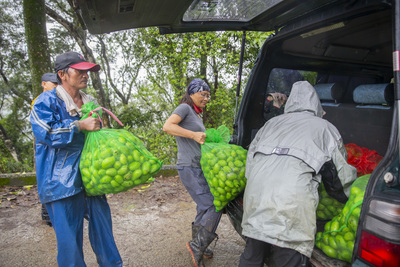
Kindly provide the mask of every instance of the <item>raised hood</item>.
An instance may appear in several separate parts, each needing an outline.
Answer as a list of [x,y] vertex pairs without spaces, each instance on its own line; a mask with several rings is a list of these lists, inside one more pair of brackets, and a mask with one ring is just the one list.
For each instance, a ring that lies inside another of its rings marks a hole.
[[83,0],[71,0],[78,14],[91,34],[97,34],[142,27],[159,27],[161,33],[170,33],[204,31],[237,30],[260,31],[272,31],[284,26],[284,23],[298,19],[330,4],[336,2],[346,3],[346,1],[330,0],[307,1],[301,0],[197,0]]

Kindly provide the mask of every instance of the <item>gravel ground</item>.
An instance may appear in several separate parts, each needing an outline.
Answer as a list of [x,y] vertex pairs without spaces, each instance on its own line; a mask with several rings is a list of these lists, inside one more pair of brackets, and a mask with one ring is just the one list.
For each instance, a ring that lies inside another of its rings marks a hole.
[[[148,186],[138,187],[122,193],[107,196],[112,211],[114,236],[125,266],[172,266],[176,267],[193,266],[185,244],[191,237],[191,223],[195,216],[195,205],[181,183],[178,176],[172,177],[157,177],[155,181]],[[0,266],[57,266],[56,258],[57,254],[56,241],[53,229],[45,224],[41,217],[41,205],[38,200],[36,186],[26,187],[4,187],[0,188],[0,260]],[[217,230],[220,239],[211,245],[214,251],[214,258],[205,261],[206,267],[237,266],[240,255],[244,248],[245,243],[233,228],[226,214],[224,214]],[[90,246],[87,231],[87,222],[85,222],[84,243],[84,253],[87,266],[97,266],[95,256]]]

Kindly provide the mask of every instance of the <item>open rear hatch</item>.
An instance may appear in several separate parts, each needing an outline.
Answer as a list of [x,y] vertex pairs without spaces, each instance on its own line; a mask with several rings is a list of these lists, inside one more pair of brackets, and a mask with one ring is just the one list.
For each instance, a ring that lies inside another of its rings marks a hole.
[[107,33],[127,29],[146,27],[159,27],[161,33],[172,33],[202,31],[237,30],[260,31],[270,31],[278,29],[288,22],[307,15],[335,2],[345,2],[347,1],[327,0],[312,1],[280,0],[207,0],[203,1],[199,0],[128,0],[111,1],[107,0],[71,0],[88,30],[93,34]]

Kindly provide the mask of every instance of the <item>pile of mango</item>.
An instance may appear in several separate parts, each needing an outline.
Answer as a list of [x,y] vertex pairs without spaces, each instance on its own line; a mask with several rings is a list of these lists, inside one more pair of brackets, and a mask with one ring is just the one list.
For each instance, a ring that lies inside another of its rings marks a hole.
[[344,204],[329,196],[325,189],[324,185],[322,182],[319,186],[318,190],[319,194],[319,203],[317,207],[316,215],[318,220],[330,220],[340,213],[341,213],[342,210],[345,204]]
[[225,140],[220,143],[207,142],[207,138],[205,144],[201,147],[202,154],[201,161],[200,161],[202,170],[207,181],[211,192],[214,197],[214,205],[217,212],[220,211],[232,200],[240,193],[244,190],[247,180],[245,177],[245,170],[247,155],[247,150],[246,150],[240,146],[225,143]]
[[333,219],[325,224],[323,232],[317,232],[316,239],[315,245],[323,251],[327,256],[339,259],[347,262],[351,262],[357,228],[366,186],[369,180],[370,174],[357,178],[354,182],[351,188],[349,199],[346,203],[340,214],[336,215]]
[[208,184],[211,192],[214,197],[214,202],[213,202],[217,212],[220,211],[232,200],[240,193],[244,190],[247,180],[245,177],[245,171],[247,156],[247,150],[246,150],[240,146],[229,144],[230,136],[229,130],[226,126],[222,125],[216,129],[212,128],[206,130],[206,137],[205,142],[201,147],[201,167]]
[[82,177],[83,184],[87,194],[92,196],[113,193],[117,193],[125,191],[133,187],[147,182],[152,180],[152,176],[158,172],[162,166],[162,161],[160,161],[147,150],[141,140],[126,130],[120,129],[102,129],[99,131],[86,133],[86,139],[79,165]]

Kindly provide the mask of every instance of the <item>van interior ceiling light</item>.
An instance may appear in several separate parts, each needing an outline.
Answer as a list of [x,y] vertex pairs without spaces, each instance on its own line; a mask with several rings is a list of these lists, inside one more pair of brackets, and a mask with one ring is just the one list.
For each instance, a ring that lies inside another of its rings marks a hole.
[[337,29],[341,28],[345,26],[345,24],[344,22],[340,22],[338,23],[324,27],[302,34],[301,35],[302,38],[305,38],[309,37],[323,33]]

